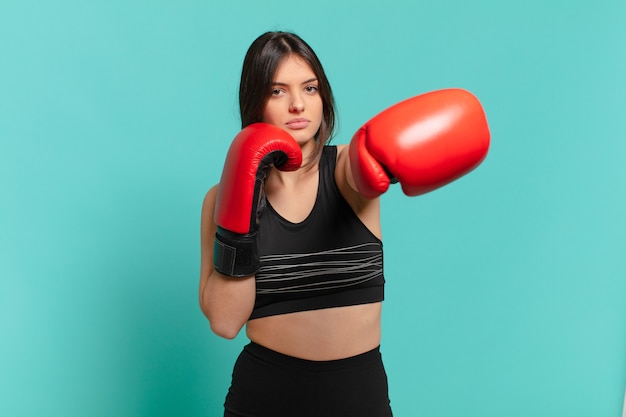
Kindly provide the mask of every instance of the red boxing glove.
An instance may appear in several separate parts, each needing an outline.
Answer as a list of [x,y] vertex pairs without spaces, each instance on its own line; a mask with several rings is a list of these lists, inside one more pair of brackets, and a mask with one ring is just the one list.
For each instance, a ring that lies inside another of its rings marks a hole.
[[215,213],[215,221],[217,225],[214,249],[214,264],[216,271],[228,276],[241,277],[255,274],[259,267],[257,240],[258,220],[265,204],[264,185],[268,170],[273,166],[284,171],[292,171],[298,169],[302,162],[302,154],[298,143],[285,131],[273,125],[262,123],[256,123],[246,127],[235,137],[228,151],[217,194]]
[[468,173],[480,164],[486,156],[490,142],[490,135],[485,113],[478,99],[467,91],[459,89],[445,89],[420,95],[401,102],[381,112],[360,128],[354,135],[350,144],[349,153],[353,178],[360,193],[367,198],[375,198],[387,190],[390,183],[400,182],[405,195],[414,196],[426,193],[449,183]]

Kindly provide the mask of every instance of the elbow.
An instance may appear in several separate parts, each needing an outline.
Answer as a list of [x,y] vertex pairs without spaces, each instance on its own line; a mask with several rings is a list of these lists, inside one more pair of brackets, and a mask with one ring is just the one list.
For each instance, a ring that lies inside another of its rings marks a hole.
[[200,295],[200,308],[205,316],[209,321],[212,332],[218,336],[227,339],[234,339],[239,333],[248,320],[253,311],[254,301],[254,290],[245,292],[250,296],[242,296],[240,291],[225,291],[223,284],[221,287],[213,288],[209,290],[202,289]]
[[220,317],[216,314],[210,314],[206,309],[202,308],[204,314],[208,320],[210,325],[211,331],[216,335],[225,339],[229,339],[230,340],[235,338],[243,327],[246,321],[240,322],[235,320],[231,317]]
[[226,323],[220,322],[210,321],[210,325],[212,332],[216,335],[225,339],[231,340],[235,338],[239,333],[242,327],[243,326],[236,326],[230,325]]

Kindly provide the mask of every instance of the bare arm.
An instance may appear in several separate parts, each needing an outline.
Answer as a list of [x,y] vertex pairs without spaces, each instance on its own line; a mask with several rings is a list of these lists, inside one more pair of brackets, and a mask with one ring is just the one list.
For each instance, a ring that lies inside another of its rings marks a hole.
[[235,338],[247,321],[253,309],[255,298],[255,281],[254,276],[239,278],[227,277],[215,271],[213,264],[213,250],[216,227],[214,219],[215,204],[218,186],[215,186],[208,191],[203,201],[201,219],[201,259],[199,297],[200,307],[210,323],[212,331],[219,336],[230,339]]

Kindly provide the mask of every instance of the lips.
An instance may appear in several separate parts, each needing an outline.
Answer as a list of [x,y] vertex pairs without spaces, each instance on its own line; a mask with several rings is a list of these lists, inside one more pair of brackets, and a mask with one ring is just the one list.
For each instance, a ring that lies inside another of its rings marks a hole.
[[285,124],[291,129],[295,129],[295,130],[307,128],[310,124],[310,120],[303,118],[295,118],[290,120]]

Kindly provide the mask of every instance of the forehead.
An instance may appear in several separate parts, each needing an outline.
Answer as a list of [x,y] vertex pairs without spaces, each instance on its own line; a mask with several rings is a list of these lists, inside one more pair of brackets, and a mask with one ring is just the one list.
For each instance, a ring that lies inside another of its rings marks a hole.
[[301,82],[315,78],[317,78],[311,66],[302,58],[296,55],[289,55],[280,62],[275,72],[273,79],[274,82],[284,83]]

